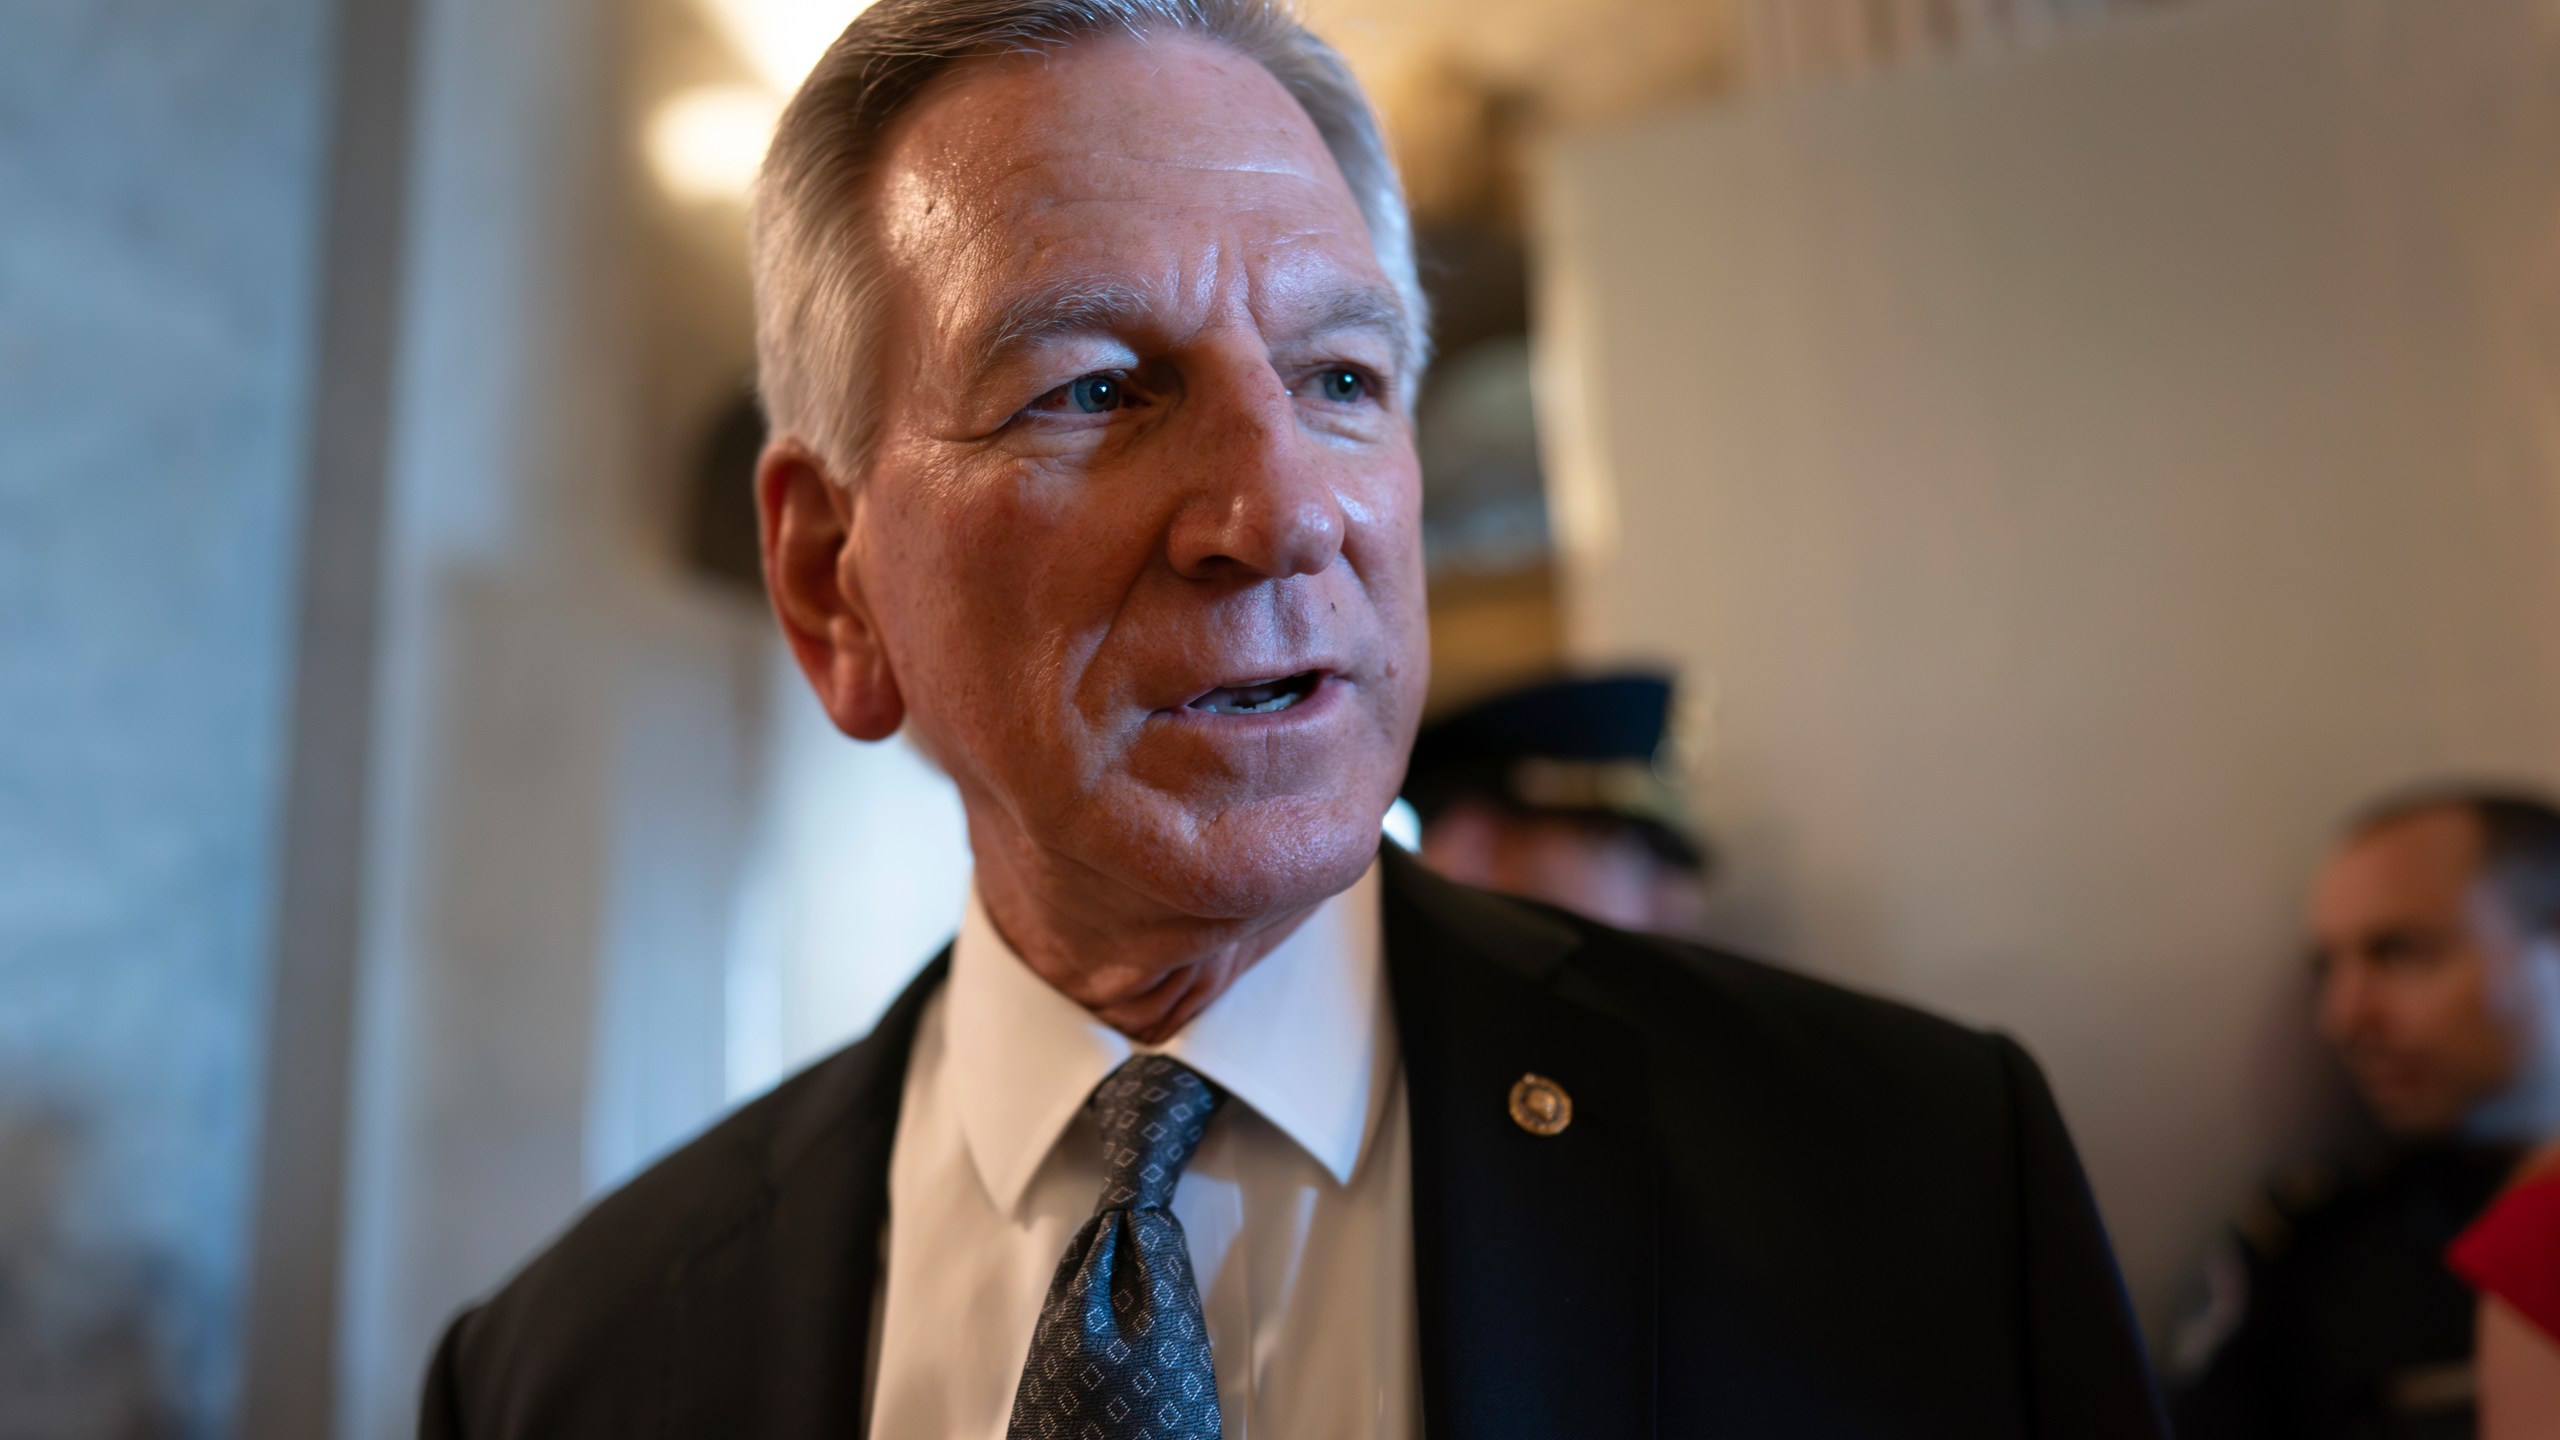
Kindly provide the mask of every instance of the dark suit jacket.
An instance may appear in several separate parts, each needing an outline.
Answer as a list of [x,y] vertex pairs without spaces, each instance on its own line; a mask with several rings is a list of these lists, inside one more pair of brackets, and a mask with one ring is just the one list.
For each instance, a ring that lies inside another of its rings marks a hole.
[[[1448,884],[1389,846],[1383,887],[1386,954],[1407,1073],[1424,1421],[1433,1440],[1676,1437],[2038,1437],[2095,1440],[2163,1435],[2149,1371],[2079,1165],[2037,1068],[2014,1043],[1724,954],[1643,937]],[[854,1440],[862,1434],[867,1343],[887,1215],[889,1158],[916,1017],[947,966],[937,960],[862,1041],[778,1087],[604,1200],[493,1298],[457,1319],[432,1360],[422,1434],[488,1440],[743,1436],[772,1440]],[[1513,1123],[1507,1095],[1527,1071],[1554,1078],[1573,1098],[1570,1127],[1543,1139]]]

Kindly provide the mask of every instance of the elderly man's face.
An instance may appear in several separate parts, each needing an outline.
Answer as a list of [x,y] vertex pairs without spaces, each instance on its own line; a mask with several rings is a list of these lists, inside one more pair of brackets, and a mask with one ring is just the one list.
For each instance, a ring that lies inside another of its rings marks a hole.
[[846,500],[847,539],[835,578],[850,613],[821,643],[793,636],[840,725],[868,736],[906,716],[962,787],[977,847],[1058,874],[1114,881],[1190,915],[1245,917],[1320,899],[1366,867],[1405,761],[1427,672],[1416,462],[1403,406],[1403,312],[1347,186],[1306,114],[1260,66],[1200,41],[1111,39],[973,64],[939,82],[893,134],[876,190],[891,283],[886,364],[870,381],[882,420],[876,459]]

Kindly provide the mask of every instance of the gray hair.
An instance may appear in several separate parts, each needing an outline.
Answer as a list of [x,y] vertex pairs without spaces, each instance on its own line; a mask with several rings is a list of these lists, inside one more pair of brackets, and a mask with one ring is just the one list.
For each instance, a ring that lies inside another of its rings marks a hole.
[[1428,309],[1419,284],[1404,194],[1375,116],[1340,55],[1299,24],[1279,0],[881,0],[855,19],[822,58],[784,111],[758,180],[751,217],[760,388],[773,433],[798,438],[849,483],[869,461],[878,415],[854,382],[873,363],[885,277],[876,236],[860,212],[884,134],[934,77],[961,60],[984,55],[1048,51],[1099,34],[1185,34],[1216,42],[1263,66],[1305,109],[1338,166],[1365,220],[1376,257],[1407,310],[1408,405],[1427,358]]

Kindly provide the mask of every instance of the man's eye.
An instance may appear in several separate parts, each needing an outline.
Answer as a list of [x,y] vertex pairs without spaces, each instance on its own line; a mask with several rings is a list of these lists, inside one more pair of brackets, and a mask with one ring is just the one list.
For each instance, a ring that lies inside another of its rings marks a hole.
[[1322,398],[1335,403],[1344,404],[1355,403],[1369,394],[1369,382],[1360,372],[1344,367],[1333,367],[1319,372],[1315,378],[1318,391]]
[[1077,379],[1064,388],[1066,403],[1081,413],[1102,413],[1118,409],[1125,398],[1125,388],[1121,381],[1111,375],[1088,375]]
[[2420,935],[2393,934],[2377,937],[2368,947],[2369,958],[2377,967],[2392,970],[2418,970],[2432,967],[2444,958],[2446,947],[2434,938]]

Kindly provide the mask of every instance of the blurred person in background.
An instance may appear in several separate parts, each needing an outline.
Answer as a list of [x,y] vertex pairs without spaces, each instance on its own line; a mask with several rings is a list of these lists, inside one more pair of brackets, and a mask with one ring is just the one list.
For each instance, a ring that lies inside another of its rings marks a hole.
[[786,640],[832,721],[860,741],[910,733],[957,786],[976,868],[957,937],[865,1038],[751,1103],[604,1200],[440,1342],[425,1388],[424,1434],[492,1440],[702,1436],[1137,1440],[1864,1435],[2150,1440],[2161,1432],[2151,1377],[2072,1145],[2036,1066],[2016,1044],[1791,974],[1452,885],[1381,841],[1428,682],[1419,474],[1410,421],[1425,326],[1400,190],[1367,105],[1338,57],[1277,8],[1250,0],[880,0],[846,29],[784,112],[754,209],[761,382],[774,427],[756,474],[765,575]]
[[2316,882],[2310,913],[2320,1035],[2337,1053],[2384,1143],[2373,1158],[2287,1176],[2238,1224],[2231,1246],[2208,1266],[2202,1304],[2176,1340],[2174,1414],[2187,1440],[2283,1436],[2468,1437],[2474,1430],[2473,1300],[2442,1260],[2448,1243],[2479,1215],[2533,1145],[2560,1133],[2560,811],[2538,796],[2483,789],[2443,789],[2390,800],[2349,826]]
[[1674,688],[1666,676],[1631,673],[1551,680],[1495,694],[1425,726],[1417,737],[1404,792],[1421,821],[1423,861],[1445,876],[1481,888],[1555,904],[1620,928],[1698,938],[1711,859],[1690,823],[1667,736]]

